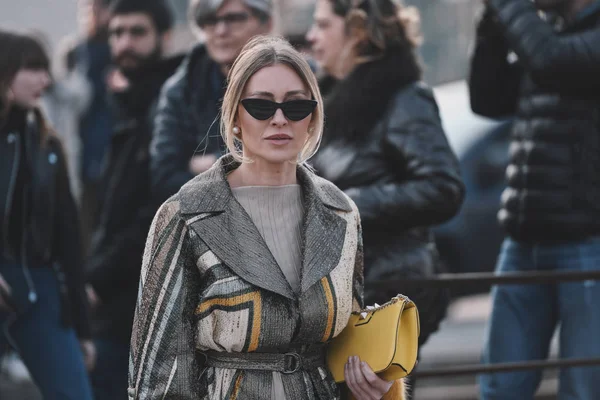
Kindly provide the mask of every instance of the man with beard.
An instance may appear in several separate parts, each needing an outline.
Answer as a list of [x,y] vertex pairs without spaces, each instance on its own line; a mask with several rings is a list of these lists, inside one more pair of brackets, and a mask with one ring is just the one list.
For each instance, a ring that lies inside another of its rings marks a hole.
[[163,90],[157,111],[151,155],[151,170],[155,200],[160,203],[178,191],[188,180],[208,169],[222,153],[225,149],[219,130],[219,113],[220,103],[225,92],[226,78],[229,69],[245,44],[255,35],[268,34],[272,27],[272,0],[190,0],[189,14],[195,31],[201,30],[203,42],[194,47],[175,75],[166,84]]
[[[478,28],[478,40],[473,59],[470,79],[471,105],[475,112],[490,117],[515,115],[510,152],[511,160],[506,172],[507,187],[502,196],[502,208],[497,216],[508,235],[498,260],[497,272],[579,272],[600,271],[600,0],[488,0],[485,13]],[[555,285],[505,285],[494,288],[492,313],[483,358],[487,364],[546,359],[555,329],[559,326],[560,357],[566,359],[600,357],[600,281],[561,282]],[[480,388],[482,400],[528,400],[533,398],[542,377],[542,370],[481,375]],[[561,368],[558,398],[567,400],[584,399],[600,399],[600,366]]]
[[112,4],[109,25],[109,42],[115,69],[108,77],[110,100],[116,120],[100,188],[100,204],[97,223],[92,240],[90,256],[88,262],[88,296],[94,312],[94,335],[98,353],[97,366],[91,375],[96,400],[126,399],[129,344],[145,241],[155,210],[150,194],[149,159],[149,146],[152,130],[153,110],[163,82],[176,70],[182,58],[162,59],[162,53],[172,25],[172,17],[169,7],[161,0],[119,0]]

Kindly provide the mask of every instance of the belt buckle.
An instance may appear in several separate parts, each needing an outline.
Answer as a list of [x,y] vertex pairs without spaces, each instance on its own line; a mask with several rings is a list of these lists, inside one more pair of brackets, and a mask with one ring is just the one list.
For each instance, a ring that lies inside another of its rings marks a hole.
[[302,360],[299,354],[295,353],[285,353],[284,356],[284,367],[283,374],[291,374],[299,371],[302,365]]

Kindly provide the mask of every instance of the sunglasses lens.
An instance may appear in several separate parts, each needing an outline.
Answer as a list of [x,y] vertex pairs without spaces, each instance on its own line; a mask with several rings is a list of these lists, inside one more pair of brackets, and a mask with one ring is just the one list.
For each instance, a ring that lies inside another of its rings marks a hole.
[[310,115],[314,110],[317,104],[317,102],[313,100],[292,100],[282,104],[282,109],[286,117],[290,120],[295,121],[299,121],[304,119]]
[[277,107],[275,103],[268,100],[260,99],[242,99],[242,104],[248,113],[254,118],[258,120],[264,120],[268,119],[274,115]]

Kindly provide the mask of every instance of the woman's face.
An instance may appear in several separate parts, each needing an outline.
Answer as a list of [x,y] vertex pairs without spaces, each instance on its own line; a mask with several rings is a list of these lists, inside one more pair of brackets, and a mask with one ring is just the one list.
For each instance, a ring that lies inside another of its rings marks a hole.
[[317,0],[314,16],[314,22],[306,37],[312,47],[313,54],[320,67],[329,74],[339,79],[343,78],[346,74],[351,57],[352,42],[345,29],[345,19],[333,12],[332,4],[330,0]]
[[45,90],[51,82],[49,74],[45,69],[20,69],[16,75],[10,87],[8,98],[11,103],[15,104],[28,109],[36,107],[40,98]]
[[[265,120],[259,120],[252,117],[240,102],[238,109],[237,120],[236,124],[241,130],[240,136],[243,143],[243,153],[245,157],[270,164],[279,164],[290,161],[296,161],[305,144],[309,137],[309,130],[312,114],[299,121],[292,121],[287,118],[281,109],[277,109],[273,116]],[[261,69],[248,80],[241,99],[264,99],[280,103],[292,100],[311,100],[310,91],[296,72],[289,67],[281,64],[278,64]]]

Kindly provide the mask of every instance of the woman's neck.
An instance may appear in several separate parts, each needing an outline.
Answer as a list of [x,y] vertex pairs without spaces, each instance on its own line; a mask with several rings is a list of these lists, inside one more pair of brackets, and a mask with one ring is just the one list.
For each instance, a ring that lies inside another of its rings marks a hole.
[[274,164],[258,160],[250,163],[243,163],[228,176],[228,182],[232,188],[247,186],[283,186],[297,183],[296,174],[296,164],[288,162]]

